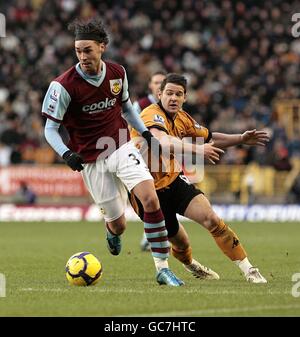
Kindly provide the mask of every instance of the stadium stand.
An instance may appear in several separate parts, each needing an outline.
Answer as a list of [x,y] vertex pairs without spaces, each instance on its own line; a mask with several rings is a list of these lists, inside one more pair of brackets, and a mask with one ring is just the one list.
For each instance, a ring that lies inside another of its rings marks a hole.
[[[298,71],[300,63],[300,41],[291,35],[291,16],[297,9],[297,1],[218,1],[212,2],[187,0],[183,1],[114,1],[36,0],[8,0],[0,3],[0,12],[5,14],[7,22],[6,37],[0,39],[0,167],[21,164],[47,164],[62,163],[61,159],[48,147],[43,135],[43,119],[40,113],[42,100],[51,79],[68,68],[76,62],[72,37],[66,30],[67,23],[76,16],[89,17],[103,12],[103,19],[113,34],[106,57],[127,66],[132,101],[145,94],[147,84],[145,78],[157,70],[165,69],[169,72],[183,73],[189,79],[189,101],[186,107],[196,120],[214,131],[233,133],[252,128],[267,129],[272,137],[267,148],[253,148],[239,147],[228,150],[217,167],[208,168],[207,191],[214,191],[216,176],[226,171],[226,165],[242,165],[234,170],[230,169],[232,180],[228,180],[231,192],[243,202],[249,202],[251,179],[240,173],[251,168],[255,176],[266,174],[272,187],[267,191],[252,191],[256,196],[260,194],[274,196],[288,193],[296,177],[294,164],[300,157],[300,89]],[[254,165],[244,166],[254,162],[259,165],[255,172]],[[210,169],[215,178],[209,179]],[[274,185],[279,185],[280,194]],[[287,179],[289,186],[283,184]],[[244,179],[245,183],[236,183]]]

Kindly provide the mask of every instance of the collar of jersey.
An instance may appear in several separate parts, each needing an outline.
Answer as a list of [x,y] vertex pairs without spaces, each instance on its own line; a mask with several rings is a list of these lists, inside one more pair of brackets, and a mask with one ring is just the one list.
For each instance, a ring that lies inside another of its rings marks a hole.
[[174,119],[170,116],[170,115],[164,108],[160,100],[157,104],[159,105],[160,109],[164,112],[168,119],[170,119],[174,125],[174,122],[178,114],[177,112]]
[[91,76],[83,72],[81,68],[80,67],[80,63],[77,63],[75,68],[79,75],[85,80],[92,85],[98,87],[101,85],[105,77],[106,73],[106,65],[104,61],[102,61],[102,70],[100,75],[95,75]]

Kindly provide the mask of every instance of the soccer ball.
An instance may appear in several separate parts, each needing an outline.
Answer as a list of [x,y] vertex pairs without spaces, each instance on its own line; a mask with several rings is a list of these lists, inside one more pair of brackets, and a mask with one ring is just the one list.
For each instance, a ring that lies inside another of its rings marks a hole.
[[87,286],[96,284],[100,279],[102,275],[102,266],[100,261],[92,254],[88,252],[80,252],[71,256],[68,261],[66,265],[66,277],[70,284],[80,286]]

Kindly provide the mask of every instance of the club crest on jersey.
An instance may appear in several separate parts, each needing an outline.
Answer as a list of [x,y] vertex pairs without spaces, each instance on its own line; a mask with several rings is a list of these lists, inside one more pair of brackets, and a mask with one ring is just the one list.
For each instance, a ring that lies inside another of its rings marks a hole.
[[154,117],[153,121],[163,124],[164,124],[164,118],[162,116],[158,115],[154,115]]
[[112,93],[112,94],[117,95],[121,92],[122,88],[122,79],[113,79],[115,80],[110,80],[110,89]]

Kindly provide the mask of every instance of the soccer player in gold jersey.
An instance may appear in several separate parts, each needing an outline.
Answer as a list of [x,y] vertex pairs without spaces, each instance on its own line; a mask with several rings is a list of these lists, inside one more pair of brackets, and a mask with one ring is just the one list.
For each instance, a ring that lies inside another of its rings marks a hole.
[[[148,161],[148,165],[155,180],[155,186],[165,218],[169,241],[172,245],[171,251],[176,258],[183,263],[186,269],[198,277],[202,278],[215,279],[220,278],[216,273],[203,266],[192,257],[192,250],[186,233],[183,226],[178,222],[176,214],[182,215],[202,225],[208,230],[223,253],[239,267],[244,274],[247,281],[254,283],[267,283],[267,281],[261,274],[250,262],[246,252],[235,232],[214,212],[208,200],[202,192],[191,184],[178,168],[180,164],[175,155],[171,155],[166,161],[162,155],[159,170],[153,170],[153,162]],[[145,125],[160,142],[162,150],[168,148],[174,154],[183,152],[187,155],[202,157],[213,164],[218,160],[223,148],[242,144],[263,146],[269,141],[269,137],[264,131],[248,130],[241,134],[227,134],[215,132],[211,133],[208,129],[200,125],[186,112],[181,109],[186,99],[187,82],[184,76],[177,74],[168,74],[162,83],[159,95],[159,103],[151,105],[142,111],[141,116]],[[136,197],[132,194],[132,204],[141,218],[143,214],[142,205]],[[199,145],[182,141],[184,137],[199,138],[204,139],[204,144]],[[131,132],[132,139],[139,136],[138,132],[134,128]],[[147,239],[151,242],[151,233],[146,233]]]

